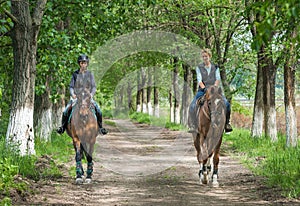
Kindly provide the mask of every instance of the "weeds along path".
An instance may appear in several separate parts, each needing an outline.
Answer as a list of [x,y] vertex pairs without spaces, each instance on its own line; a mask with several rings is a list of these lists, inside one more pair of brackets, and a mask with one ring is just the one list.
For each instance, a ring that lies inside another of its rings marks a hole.
[[[262,178],[255,177],[250,171],[246,169],[234,158],[229,156],[226,143],[221,146],[222,153],[220,158],[219,179],[220,187],[214,188],[210,185],[200,185],[198,177],[198,164],[196,158],[191,135],[187,133],[151,127],[141,124],[130,124],[125,121],[115,120],[117,127],[108,126],[110,133],[104,136],[98,136],[95,156],[93,184],[74,185],[74,180],[67,171],[62,179],[56,180],[50,180],[38,185],[40,192],[30,199],[29,204],[52,205],[106,205],[110,206],[131,205],[202,205],[299,205],[300,202],[291,202],[281,197],[278,190],[270,188],[264,185]],[[72,157],[66,167],[66,171],[75,164]]]

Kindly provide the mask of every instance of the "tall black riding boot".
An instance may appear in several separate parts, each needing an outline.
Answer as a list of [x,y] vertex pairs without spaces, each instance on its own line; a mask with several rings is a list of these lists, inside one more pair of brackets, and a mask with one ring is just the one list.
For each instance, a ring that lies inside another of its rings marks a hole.
[[101,113],[97,111],[97,110],[96,108],[96,113],[97,121],[99,128],[99,133],[103,135],[107,134],[109,132],[104,128],[102,126],[102,114]]
[[68,122],[68,118],[69,116],[67,111],[67,114],[63,113],[62,118],[62,126],[61,126],[57,129],[57,133],[62,134],[63,134],[67,126]]
[[231,113],[232,112],[228,111],[226,113],[226,121],[225,128],[225,132],[231,132],[233,130],[231,125],[230,124],[230,117]]
[[195,128],[197,128],[196,124],[197,126],[196,121],[197,123],[196,118],[196,114],[193,112],[189,112],[189,117],[188,122],[189,128],[188,133],[197,133],[197,129]]

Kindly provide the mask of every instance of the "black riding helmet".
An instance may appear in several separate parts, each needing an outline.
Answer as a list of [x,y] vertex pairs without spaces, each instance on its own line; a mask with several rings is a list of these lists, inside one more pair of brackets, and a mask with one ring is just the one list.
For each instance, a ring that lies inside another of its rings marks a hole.
[[78,58],[78,64],[81,62],[85,61],[85,62],[89,63],[89,59],[88,56],[83,54],[84,55],[80,55]]

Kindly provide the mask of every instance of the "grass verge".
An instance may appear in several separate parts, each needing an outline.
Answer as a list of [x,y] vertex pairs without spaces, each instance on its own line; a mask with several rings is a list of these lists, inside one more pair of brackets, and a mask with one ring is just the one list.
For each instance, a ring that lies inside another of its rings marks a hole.
[[244,164],[253,171],[254,174],[266,177],[266,183],[270,186],[274,186],[279,187],[283,190],[283,195],[290,198],[300,198],[300,147],[298,146],[294,148],[289,148],[285,146],[285,136],[279,135],[277,142],[273,142],[267,138],[252,138],[248,130],[235,129],[230,135],[224,135],[224,141],[227,142],[231,150],[239,154],[239,157]]
[[36,155],[26,156],[20,156],[16,150],[12,147],[7,147],[5,143],[5,137],[0,137],[0,149],[1,151],[0,156],[0,205],[12,205],[11,192],[15,191],[22,196],[26,191],[30,191],[30,184],[26,181],[21,181],[27,178],[37,181],[41,179],[53,179],[58,178],[62,176],[61,170],[59,167],[58,163],[70,161],[70,155],[73,154],[73,148],[72,143],[70,138],[65,135],[59,136],[54,133],[51,137],[51,141],[46,142],[36,138],[35,145]]

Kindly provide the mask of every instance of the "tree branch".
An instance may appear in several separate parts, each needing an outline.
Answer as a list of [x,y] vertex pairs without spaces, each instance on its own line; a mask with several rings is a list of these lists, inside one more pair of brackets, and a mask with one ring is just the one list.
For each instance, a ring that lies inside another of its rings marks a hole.
[[36,5],[35,10],[33,14],[33,25],[39,25],[37,26],[41,25],[41,23],[44,12],[46,6],[47,0],[39,0]]
[[12,21],[16,24],[20,23],[19,22],[17,18],[12,14],[10,12],[3,8],[4,13],[10,18],[11,18]]

